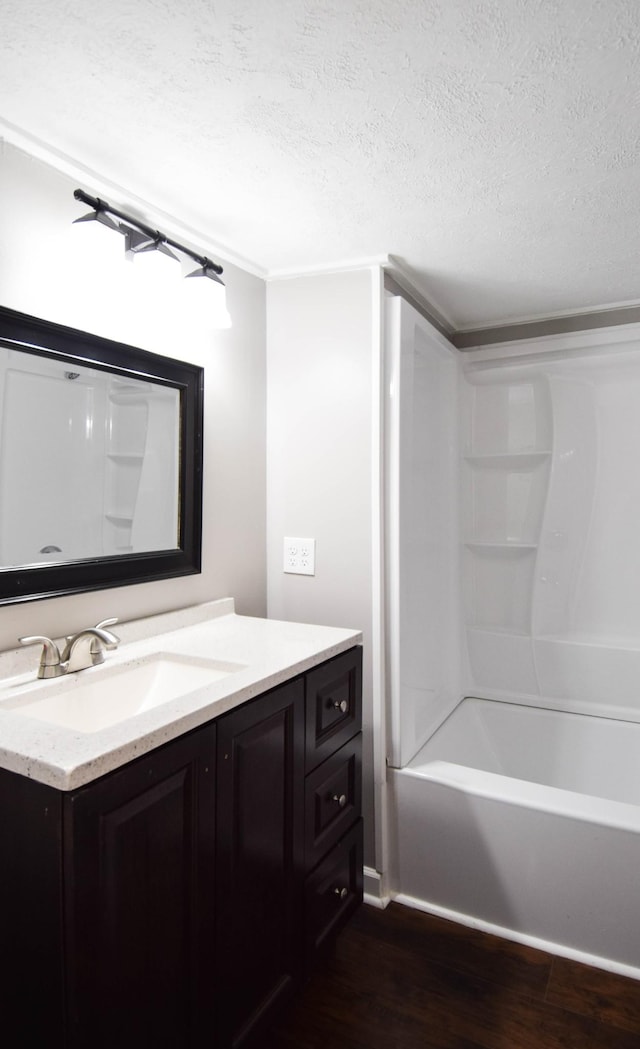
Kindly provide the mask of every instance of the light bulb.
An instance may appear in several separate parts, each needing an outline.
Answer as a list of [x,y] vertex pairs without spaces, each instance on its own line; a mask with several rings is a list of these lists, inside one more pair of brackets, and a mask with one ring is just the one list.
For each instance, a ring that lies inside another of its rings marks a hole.
[[189,296],[192,301],[197,301],[199,313],[204,322],[217,329],[229,329],[232,325],[232,321],[226,305],[226,289],[224,283],[210,270],[205,267],[201,267],[184,278],[190,283],[186,286],[190,288]]

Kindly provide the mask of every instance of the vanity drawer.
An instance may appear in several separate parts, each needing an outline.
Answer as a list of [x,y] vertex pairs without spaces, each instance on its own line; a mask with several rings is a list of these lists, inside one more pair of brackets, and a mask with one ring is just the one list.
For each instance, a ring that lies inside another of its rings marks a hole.
[[311,870],[341,837],[361,814],[361,734],[355,737],[307,776],[305,790],[305,865],[307,870]]
[[335,751],[361,730],[362,679],[362,648],[357,646],[314,669],[306,675],[306,747],[307,773],[315,768]]
[[363,891],[363,867],[362,820],[358,820],[354,827],[347,833],[307,879],[305,894],[305,909],[306,919],[305,936],[307,961],[310,962],[326,941],[332,942],[335,935],[357,909],[362,901]]

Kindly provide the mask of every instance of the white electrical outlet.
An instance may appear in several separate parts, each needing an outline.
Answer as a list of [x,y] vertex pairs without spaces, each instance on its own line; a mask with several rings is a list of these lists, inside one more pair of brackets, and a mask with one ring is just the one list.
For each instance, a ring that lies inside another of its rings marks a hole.
[[283,569],[285,573],[294,574],[315,575],[315,538],[300,538],[284,537],[284,556]]

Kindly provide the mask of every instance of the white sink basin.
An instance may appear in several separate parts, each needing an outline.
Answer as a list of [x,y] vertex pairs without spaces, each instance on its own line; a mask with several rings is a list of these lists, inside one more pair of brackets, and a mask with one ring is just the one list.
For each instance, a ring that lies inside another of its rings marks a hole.
[[26,690],[0,703],[0,707],[28,717],[66,727],[84,733],[96,732],[175,699],[186,696],[245,668],[242,664],[163,653],[158,653],[128,663],[91,669],[47,682],[37,682]]

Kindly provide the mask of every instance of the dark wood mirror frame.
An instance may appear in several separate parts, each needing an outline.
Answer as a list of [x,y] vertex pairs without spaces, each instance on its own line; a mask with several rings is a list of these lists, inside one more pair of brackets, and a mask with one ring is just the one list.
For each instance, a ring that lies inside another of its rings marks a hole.
[[0,307],[0,344],[15,349],[124,376],[156,382],[178,390],[180,396],[179,505],[178,509],[179,531],[178,547],[174,549],[91,558],[40,565],[0,568],[0,604],[48,598],[81,592],[141,583],[199,573],[201,568],[203,424],[204,368]]

